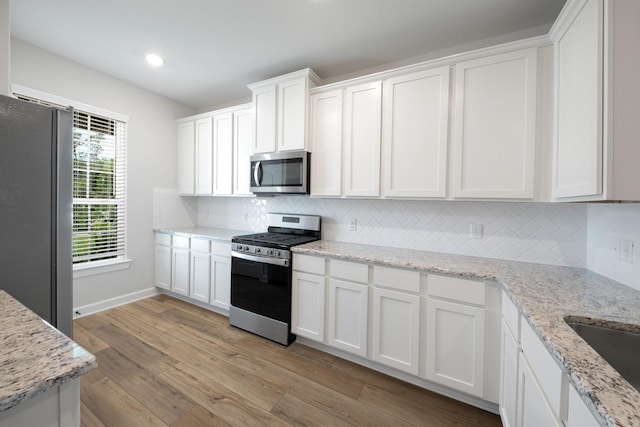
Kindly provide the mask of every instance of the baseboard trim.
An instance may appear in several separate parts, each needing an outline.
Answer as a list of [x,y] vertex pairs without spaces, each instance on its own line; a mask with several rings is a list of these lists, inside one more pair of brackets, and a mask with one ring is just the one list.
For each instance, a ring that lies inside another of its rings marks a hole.
[[160,293],[156,287],[152,287],[143,290],[134,292],[86,305],[73,308],[73,318],[75,319],[100,312],[112,308],[160,294]]

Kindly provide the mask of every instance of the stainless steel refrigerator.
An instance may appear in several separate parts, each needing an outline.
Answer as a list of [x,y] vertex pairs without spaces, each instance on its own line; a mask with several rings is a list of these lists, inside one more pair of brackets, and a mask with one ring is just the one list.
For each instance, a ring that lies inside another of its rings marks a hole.
[[0,287],[68,336],[72,337],[72,283],[73,279],[71,246],[72,236],[72,112],[48,107],[0,95]]

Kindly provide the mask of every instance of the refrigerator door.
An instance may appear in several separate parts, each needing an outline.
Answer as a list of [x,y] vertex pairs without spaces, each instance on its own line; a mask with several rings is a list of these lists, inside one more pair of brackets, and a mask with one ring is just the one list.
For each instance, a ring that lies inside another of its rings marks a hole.
[[[60,113],[54,109],[2,96],[0,100],[0,288],[5,290],[54,326],[62,326],[64,334],[71,335],[72,302],[71,227],[71,148],[71,116],[69,112]],[[69,158],[65,160],[58,159],[58,152]],[[57,135],[65,136],[59,142]],[[59,239],[64,247],[58,247]],[[58,227],[58,221],[65,226]]]

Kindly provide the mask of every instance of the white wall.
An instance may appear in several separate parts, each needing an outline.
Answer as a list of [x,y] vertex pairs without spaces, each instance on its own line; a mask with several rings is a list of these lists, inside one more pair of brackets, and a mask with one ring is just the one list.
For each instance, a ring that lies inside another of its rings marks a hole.
[[[588,208],[587,251],[587,265],[589,269],[618,281],[628,286],[640,290],[640,204],[634,203],[630,204],[590,204]],[[633,262],[628,262],[621,259],[622,255],[619,250],[620,239],[630,240],[634,242],[633,253]]]
[[10,91],[10,34],[10,0],[0,0],[0,94],[5,95],[9,95]]
[[[198,225],[262,231],[266,229],[265,216],[266,212],[280,212],[317,214],[323,217],[322,239],[450,253],[577,267],[586,267],[587,204],[513,203],[433,201],[315,199],[299,196],[266,198],[198,198]],[[469,239],[469,223],[483,224],[484,234],[482,239]],[[357,219],[357,231],[348,231],[351,219]]]
[[153,200],[154,188],[176,188],[176,134],[175,119],[194,114],[194,110],[116,79],[93,69],[88,68],[16,39],[11,39],[11,82],[24,86],[129,116],[127,150],[127,233],[128,257],[133,261],[127,270],[92,276],[74,280],[74,308],[89,306],[98,302],[153,289]]

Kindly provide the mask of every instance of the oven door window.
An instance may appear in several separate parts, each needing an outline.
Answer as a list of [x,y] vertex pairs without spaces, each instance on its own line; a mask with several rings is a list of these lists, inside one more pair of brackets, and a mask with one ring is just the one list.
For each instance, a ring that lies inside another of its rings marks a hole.
[[278,266],[232,257],[231,304],[236,307],[270,318],[284,322],[289,324],[290,320],[291,289],[290,272],[289,267]]

